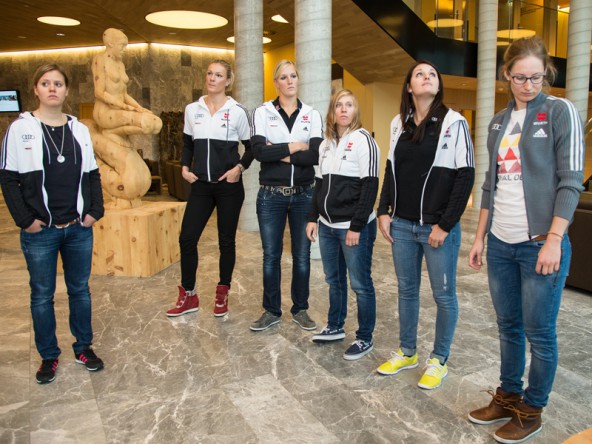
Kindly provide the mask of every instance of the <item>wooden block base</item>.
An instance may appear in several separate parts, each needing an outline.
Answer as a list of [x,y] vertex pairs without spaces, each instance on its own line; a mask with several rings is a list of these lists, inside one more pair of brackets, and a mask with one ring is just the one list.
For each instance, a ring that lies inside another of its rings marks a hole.
[[178,240],[186,204],[185,202],[143,202],[142,207],[127,209],[110,209],[106,210],[105,216],[94,225],[94,239],[92,269],[92,275],[102,275],[148,277],[156,274],[179,260],[180,256]]

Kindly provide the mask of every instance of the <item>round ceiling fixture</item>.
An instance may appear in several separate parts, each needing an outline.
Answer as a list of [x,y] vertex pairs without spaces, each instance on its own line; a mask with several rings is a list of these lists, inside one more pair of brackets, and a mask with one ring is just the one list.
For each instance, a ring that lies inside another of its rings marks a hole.
[[[262,40],[263,44],[266,44],[271,42],[272,41],[270,38],[266,37],[262,37]],[[234,44],[235,42],[235,38],[236,37],[232,36],[225,39],[229,42]]]
[[228,23],[227,19],[221,16],[213,14],[195,11],[174,10],[164,11],[156,12],[146,15],[145,19],[149,22],[157,25],[171,28],[186,29],[207,29],[218,28],[224,26]]
[[432,20],[426,23],[431,28],[451,28],[461,26],[463,25],[463,20],[458,19],[442,18],[443,19]]
[[36,18],[38,21],[47,24],[59,26],[76,26],[80,25],[80,21],[73,19],[64,17],[50,16],[44,16]]
[[289,23],[285,18],[278,14],[271,17],[271,20],[280,23]]
[[515,28],[511,29],[504,29],[497,31],[497,37],[500,38],[513,40],[521,38],[534,36],[536,33],[536,31],[527,29],[519,28]]

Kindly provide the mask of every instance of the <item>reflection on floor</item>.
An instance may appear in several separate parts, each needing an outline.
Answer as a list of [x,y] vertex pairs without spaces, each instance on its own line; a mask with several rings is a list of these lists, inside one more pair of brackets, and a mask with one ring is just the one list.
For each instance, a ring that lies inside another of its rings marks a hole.
[[[458,270],[459,324],[449,363],[449,375],[440,389],[425,392],[416,386],[422,367],[390,377],[380,376],[375,370],[397,346],[398,319],[395,278],[389,248],[383,239],[376,240],[373,274],[377,291],[377,321],[374,351],[358,362],[346,362],[341,355],[356,333],[356,307],[351,296],[346,341],[321,347],[310,341],[311,334],[291,322],[289,293],[291,261],[289,253],[283,258],[283,322],[264,332],[252,333],[248,325],[261,314],[261,251],[258,233],[238,233],[238,256],[228,317],[216,318],[212,315],[217,278],[218,250],[214,219],[209,225],[200,244],[200,265],[198,286],[201,302],[200,312],[172,320],[163,313],[175,303],[180,272],[177,264],[150,278],[93,277],[91,281],[96,349],[107,365],[104,371],[93,374],[74,362],[70,347],[67,300],[63,279],[59,276],[55,302],[62,355],[56,381],[41,387],[33,379],[40,360],[34,346],[29,307],[28,275],[19,245],[19,235],[1,199],[0,208],[0,442],[33,443],[191,443],[195,442],[300,443],[491,443],[496,426],[475,426],[465,419],[468,411],[491,401],[484,389],[497,387],[499,360],[497,331],[484,273],[470,270],[465,261],[476,224],[477,210],[468,210],[462,221],[464,236]],[[592,295],[566,289],[559,319],[560,364],[548,407],[544,414],[545,429],[531,442],[555,444],[592,425],[592,326]],[[419,332],[420,360],[428,357],[433,339],[435,308],[424,269]],[[326,320],[328,298],[320,261],[312,262],[310,313],[321,328]]]

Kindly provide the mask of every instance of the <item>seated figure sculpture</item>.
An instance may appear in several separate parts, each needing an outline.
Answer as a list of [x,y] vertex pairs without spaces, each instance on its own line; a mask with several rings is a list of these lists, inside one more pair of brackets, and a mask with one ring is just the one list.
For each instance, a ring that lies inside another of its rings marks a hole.
[[95,92],[95,102],[92,121],[83,122],[89,127],[101,175],[104,193],[111,197],[111,202],[105,206],[112,208],[133,208],[141,205],[141,198],[148,190],[151,184],[151,174],[143,159],[132,146],[129,135],[138,134],[158,134],[162,127],[162,120],[142,106],[127,93],[127,85],[129,80],[121,57],[128,43],[126,35],[117,29],[109,28],[103,34],[105,51],[95,56],[92,66]]

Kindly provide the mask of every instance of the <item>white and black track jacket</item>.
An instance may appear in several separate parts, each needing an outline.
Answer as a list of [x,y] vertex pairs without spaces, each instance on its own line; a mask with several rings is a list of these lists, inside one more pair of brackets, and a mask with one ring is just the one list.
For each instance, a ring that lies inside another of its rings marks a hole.
[[313,223],[318,219],[323,223],[331,227],[359,232],[371,221],[376,217],[373,209],[378,191],[378,172],[380,160],[380,150],[376,142],[365,129],[361,128],[350,133],[346,132],[341,138],[338,144],[333,140],[325,139],[322,143],[319,150],[319,165],[313,199],[312,209],[308,220]]
[[[53,219],[48,207],[48,196],[45,187],[45,172],[43,164],[44,146],[41,122],[29,112],[25,112],[11,124],[3,140],[0,161],[0,183],[7,206],[17,226],[26,229],[38,218],[49,226]],[[73,136],[81,147],[82,160],[79,165],[81,170],[77,199],[77,211],[81,220],[88,214],[98,221],[104,214],[103,200],[99,173],[88,128],[73,116],[69,116],[68,123]]]
[[[250,131],[249,112],[231,97],[212,117],[203,96],[198,101],[188,104],[185,110],[184,143],[181,165],[189,167],[197,177],[199,181],[217,182],[220,177],[239,163],[247,170],[253,160],[250,144]],[[245,151],[241,159],[238,150],[239,140],[245,147]]]
[[[314,165],[318,165],[318,148],[322,140],[323,132],[323,124],[319,112],[306,104],[302,103],[296,120],[290,132],[273,101],[268,101],[256,108],[253,113],[253,123],[251,141],[254,156],[261,164],[260,176],[260,185],[283,186],[298,186],[309,185],[314,182]],[[289,142],[302,142],[310,144],[308,150],[290,154],[288,146]],[[290,163],[281,162],[281,158],[290,157]]]
[[[456,111],[448,110],[442,124],[434,161],[425,179],[420,206],[420,223],[437,224],[445,231],[449,232],[459,220],[464,211],[474,183],[474,157],[473,146],[468,126],[464,117]],[[378,216],[387,214],[394,215],[396,210],[397,193],[405,190],[397,190],[395,172],[396,147],[403,128],[401,118],[398,114],[391,123],[391,141],[378,210]]]

